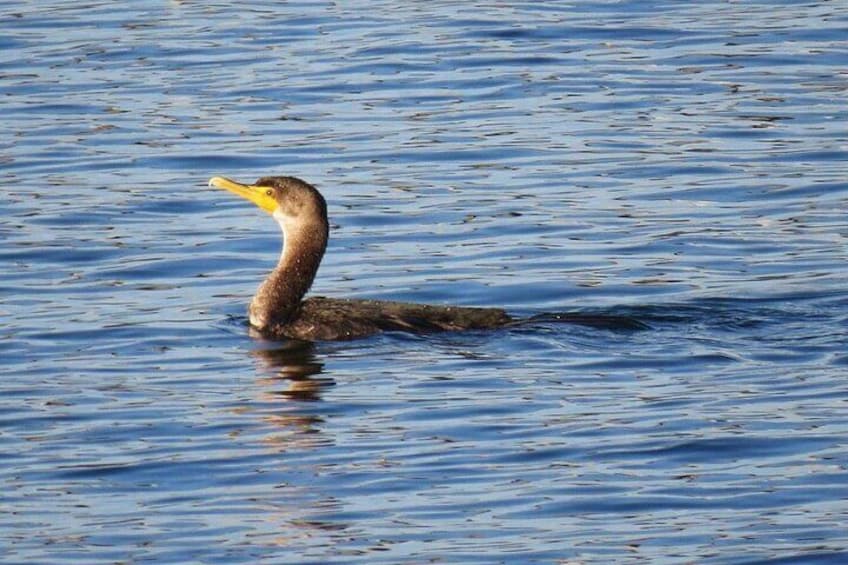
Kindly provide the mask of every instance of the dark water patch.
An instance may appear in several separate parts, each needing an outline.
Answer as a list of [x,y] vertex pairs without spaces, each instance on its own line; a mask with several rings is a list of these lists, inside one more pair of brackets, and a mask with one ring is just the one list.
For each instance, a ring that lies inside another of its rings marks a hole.
[[[844,562],[848,557],[848,553],[837,549],[830,551],[822,551],[822,548],[814,545],[807,551],[800,553],[796,553],[787,557],[767,558],[743,561],[739,562],[745,565],[777,565],[793,563],[801,563],[813,565],[834,565]],[[826,539],[826,537],[818,538],[820,539]]]
[[[602,452],[600,456],[632,458],[642,461],[646,459],[659,459],[683,462],[690,464],[719,464],[727,462],[735,462],[743,458],[747,461],[763,458],[771,458],[793,453],[797,448],[792,438],[781,439],[774,437],[762,438],[729,436],[722,438],[706,438],[684,442],[679,444],[660,448],[643,450],[639,449],[620,452]],[[805,440],[805,444],[812,453],[831,447],[839,446],[839,440],[834,437],[824,437],[812,438],[808,436]]]
[[770,198],[788,198],[793,199],[803,197],[814,197],[818,198],[827,197],[834,197],[838,198],[848,190],[848,183],[841,182],[835,183],[827,183],[825,182],[804,186],[780,189],[771,191],[769,195]]
[[535,26],[531,28],[511,28],[481,29],[477,31],[466,32],[466,36],[483,38],[488,37],[513,40],[517,39],[534,41],[543,40],[560,40],[564,38],[574,41],[578,40],[607,38],[612,39],[618,37],[631,41],[659,41],[697,35],[683,30],[675,30],[658,27],[635,27],[620,25],[613,25],[597,27],[566,25],[568,26],[556,25],[558,26]]

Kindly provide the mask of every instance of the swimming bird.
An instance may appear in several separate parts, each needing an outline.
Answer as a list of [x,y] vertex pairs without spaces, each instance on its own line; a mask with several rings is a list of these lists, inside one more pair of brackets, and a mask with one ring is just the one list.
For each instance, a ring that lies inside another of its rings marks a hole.
[[346,340],[360,338],[386,331],[401,331],[413,333],[493,329],[533,322],[565,322],[611,329],[643,329],[645,325],[628,317],[586,313],[544,314],[518,320],[499,308],[489,308],[433,305],[380,300],[315,297],[304,299],[313,282],[326,249],[329,231],[326,200],[314,186],[298,178],[287,176],[268,176],[248,186],[223,177],[212,177],[208,186],[227,190],[252,202],[275,218],[283,233],[283,248],[277,265],[261,284],[252,299],[248,309],[250,325],[262,335],[273,339],[295,339],[307,341]]
[[250,324],[263,335],[273,338],[286,338],[313,341],[355,339],[387,331],[402,331],[414,333],[490,329],[506,326],[514,321],[503,309],[431,305],[379,300],[314,297],[303,299],[313,282],[326,249],[329,231],[326,200],[314,186],[298,178],[286,176],[262,177],[250,186],[220,176],[209,179],[209,186],[227,190],[252,202],[275,218],[283,233],[283,248],[277,265],[261,284],[252,299],[248,310]]

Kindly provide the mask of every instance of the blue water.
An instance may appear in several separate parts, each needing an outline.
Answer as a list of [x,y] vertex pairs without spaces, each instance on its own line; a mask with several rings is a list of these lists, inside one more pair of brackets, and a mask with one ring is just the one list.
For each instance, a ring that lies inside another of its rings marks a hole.
[[[0,7],[0,180],[0,561],[7,563],[843,563],[848,561],[848,214],[848,11],[842,2],[783,2],[343,3],[11,2]],[[313,291],[318,294],[506,307],[517,317],[557,311],[634,316],[649,329],[626,332],[541,322],[501,331],[419,336],[392,334],[346,343],[276,343],[252,338],[246,326],[245,305],[280,250],[275,222],[245,202],[205,186],[213,174],[249,181],[268,174],[295,174],[317,185],[329,200],[332,239]]]

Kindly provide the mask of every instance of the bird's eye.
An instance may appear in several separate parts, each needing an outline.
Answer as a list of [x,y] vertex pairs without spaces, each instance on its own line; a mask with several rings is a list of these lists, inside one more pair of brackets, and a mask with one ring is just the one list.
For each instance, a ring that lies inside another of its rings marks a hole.
[[266,191],[266,195],[269,196],[273,196],[273,190],[269,189]]

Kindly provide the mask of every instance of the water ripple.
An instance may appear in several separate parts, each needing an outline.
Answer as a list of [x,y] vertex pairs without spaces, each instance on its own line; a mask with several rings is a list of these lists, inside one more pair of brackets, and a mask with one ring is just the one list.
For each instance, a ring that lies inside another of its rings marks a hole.
[[[845,370],[848,315],[845,282],[846,223],[844,17],[834,2],[815,5],[615,2],[484,4],[298,3],[274,6],[226,3],[65,3],[12,1],[1,10],[0,77],[5,134],[0,143],[4,198],[0,199],[0,394],[0,533],[8,562],[219,562],[246,563],[557,562],[840,563],[846,560]],[[505,331],[427,336],[388,334],[353,343],[272,343],[250,337],[244,305],[280,249],[274,221],[204,184],[216,173],[250,180],[270,173],[295,174],[314,182],[327,195],[332,223],[330,248],[313,290],[320,294],[501,306],[530,321]],[[631,321],[640,331],[561,323],[572,316]]]

